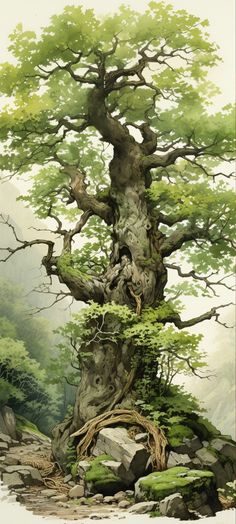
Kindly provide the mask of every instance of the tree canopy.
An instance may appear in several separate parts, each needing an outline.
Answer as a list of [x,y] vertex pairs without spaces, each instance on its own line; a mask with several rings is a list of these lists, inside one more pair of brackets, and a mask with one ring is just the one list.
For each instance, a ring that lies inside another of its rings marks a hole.
[[[187,333],[186,329],[211,318],[219,321],[219,310],[229,304],[218,304],[197,316],[190,312],[186,321],[182,317],[182,296],[216,296],[219,289],[233,290],[231,284],[234,267],[236,210],[230,163],[234,160],[235,135],[233,106],[227,105],[215,114],[211,103],[218,90],[208,79],[208,71],[219,62],[217,46],[211,42],[207,30],[208,22],[181,10],[175,10],[168,2],[151,2],[143,14],[122,6],[116,14],[98,18],[92,10],[69,6],[60,14],[55,15],[39,35],[18,26],[10,37],[11,61],[0,66],[0,91],[5,104],[0,117],[0,167],[5,177],[28,176],[30,181],[29,192],[21,197],[48,226],[47,235],[22,239],[8,217],[1,215],[1,221],[12,230],[13,244],[1,248],[4,261],[33,245],[42,244],[47,248],[42,263],[51,282],[54,277],[68,287],[60,293],[90,305],[81,316],[76,316],[63,331],[65,342],[61,344],[61,363],[51,367],[56,376],[66,370],[73,382],[78,372],[80,383],[72,419],[55,432],[55,456],[63,464],[69,435],[84,423],[115,406],[138,405],[143,413],[164,424],[170,433],[177,422],[185,423],[190,412],[196,409],[196,402],[171,384],[177,373],[199,373],[204,364],[198,347],[201,337]],[[176,285],[171,285],[170,272],[175,272],[178,278]],[[65,368],[71,354],[73,367]]]
[[[10,38],[13,62],[1,64],[0,88],[6,103],[0,118],[0,134],[3,147],[0,160],[1,170],[16,174],[29,173],[34,183],[25,199],[41,218],[52,217],[56,223],[55,233],[63,237],[63,251],[56,257],[53,252],[55,242],[44,239],[33,241],[47,244],[48,252],[43,262],[49,274],[57,274],[62,282],[67,283],[66,272],[77,279],[77,286],[68,286],[75,298],[86,301],[90,299],[101,301],[100,277],[107,268],[113,218],[112,185],[109,175],[109,165],[115,150],[136,142],[141,156],[148,198],[158,225],[161,257],[170,257],[169,268],[175,269],[180,276],[212,288],[207,273],[224,269],[229,272],[234,249],[235,223],[235,203],[232,191],[224,182],[224,177],[231,177],[225,163],[233,159],[234,123],[232,107],[226,106],[217,114],[212,113],[211,100],[218,89],[207,80],[207,71],[218,63],[217,46],[211,43],[207,31],[208,22],[181,10],[177,11],[164,2],[150,2],[146,12],[142,15],[123,5],[117,14],[98,19],[92,10],[69,6],[60,14],[53,16],[49,25],[38,35],[18,25]],[[71,257],[72,241],[83,230],[87,238],[84,246]],[[176,252],[181,253],[190,265],[190,271],[183,272],[176,261]],[[69,221],[73,225],[67,232],[62,219]],[[120,173],[120,185],[125,174]],[[27,243],[21,243],[20,249],[25,248]]]

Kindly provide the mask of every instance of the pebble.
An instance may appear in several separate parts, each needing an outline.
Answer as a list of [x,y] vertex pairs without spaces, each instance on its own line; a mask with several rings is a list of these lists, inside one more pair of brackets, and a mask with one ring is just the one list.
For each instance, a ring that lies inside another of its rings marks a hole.
[[72,498],[80,498],[84,496],[84,487],[80,485],[75,485],[77,486],[72,487],[69,492],[69,497]]
[[118,504],[118,508],[122,509],[126,509],[127,508],[131,505],[130,501],[126,500],[121,500]]
[[115,500],[113,496],[105,496],[103,500],[104,503],[107,504],[113,504],[111,503],[115,502]]
[[105,497],[101,494],[96,494],[92,497],[92,501],[93,500],[100,503],[103,502],[104,498]]

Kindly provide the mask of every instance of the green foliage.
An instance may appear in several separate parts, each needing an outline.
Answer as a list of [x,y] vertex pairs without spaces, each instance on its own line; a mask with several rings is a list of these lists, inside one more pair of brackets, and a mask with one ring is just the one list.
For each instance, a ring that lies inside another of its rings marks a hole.
[[[226,239],[234,239],[236,234],[236,204],[234,192],[223,182],[215,182],[203,179],[200,169],[193,166],[187,161],[182,160],[168,170],[172,183],[165,179],[153,183],[148,193],[157,210],[163,213],[168,217],[180,222],[175,229],[176,235],[187,227],[193,233],[193,240],[181,247],[182,261],[189,262],[194,270],[200,274],[207,272],[210,268],[215,271],[222,269],[229,271],[233,269],[234,257],[234,248],[231,242],[225,242]],[[182,289],[186,294],[201,293],[204,287],[197,282],[191,289]],[[200,237],[202,231],[205,238],[205,244],[200,250],[194,239]],[[167,232],[167,228],[163,225],[163,232]]]
[[56,349],[54,349],[54,367],[50,367],[52,355],[50,351],[53,345],[53,341],[46,319],[29,316],[29,305],[22,296],[22,290],[14,284],[1,279],[0,284],[0,389],[0,400],[1,404],[9,403],[15,409],[19,415],[25,415],[30,420],[38,425],[42,431],[49,433],[51,429],[60,416],[62,409],[62,398],[63,394],[62,375],[56,373]]
[[230,507],[236,507],[236,480],[232,481],[234,482],[227,482],[224,488],[218,488],[217,492],[218,491],[220,495],[224,497],[230,505]]
[[27,400],[39,400],[43,403],[48,402],[49,398],[46,392],[45,383],[45,372],[40,367],[39,363],[29,357],[25,348],[22,342],[13,340],[9,338],[0,338],[0,379],[9,386],[9,385],[14,387],[9,390],[7,402],[12,397],[16,402],[24,399],[27,404]]

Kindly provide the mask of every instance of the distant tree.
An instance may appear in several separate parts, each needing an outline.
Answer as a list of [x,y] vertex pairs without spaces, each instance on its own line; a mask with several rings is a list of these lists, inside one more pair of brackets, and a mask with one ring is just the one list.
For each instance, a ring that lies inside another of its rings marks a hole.
[[[90,352],[81,362],[81,378],[72,423],[65,426],[70,432],[94,416],[115,406],[133,406],[137,398],[137,383],[146,379],[150,366],[161,384],[160,369],[161,349],[167,337],[166,354],[180,356],[195,373],[196,369],[185,348],[185,355],[179,353],[177,332],[213,318],[219,322],[219,310],[224,304],[182,320],[179,297],[192,294],[200,296],[215,294],[215,288],[231,288],[224,276],[232,272],[232,260],[235,249],[235,198],[227,182],[231,175],[227,163],[233,160],[235,132],[232,106],[228,105],[214,115],[210,101],[219,90],[207,80],[207,71],[218,63],[217,46],[211,43],[207,31],[208,22],[181,10],[176,11],[165,2],[151,2],[145,13],[141,14],[123,6],[117,14],[98,19],[91,10],[84,11],[82,7],[66,7],[62,14],[54,16],[39,37],[19,25],[11,36],[10,50],[15,62],[1,65],[0,89],[7,102],[0,119],[0,135],[3,146],[0,162],[2,171],[9,171],[11,176],[28,174],[33,184],[25,200],[38,216],[55,222],[54,235],[62,240],[60,249],[53,236],[25,241],[19,239],[12,228],[17,243],[6,251],[5,261],[18,251],[36,244],[43,244],[48,248],[42,262],[50,279],[56,277],[68,288],[71,297],[88,304],[92,301],[100,307],[110,305],[105,316],[103,310],[91,311],[81,353]],[[120,335],[126,327],[121,319],[129,316],[126,308],[136,316],[136,322],[145,343],[147,310],[150,316],[149,329],[158,330],[158,336],[149,360],[145,362],[146,348],[132,331],[126,340]],[[184,282],[168,289],[167,282],[171,270]],[[78,248],[73,241],[83,235],[84,246]],[[189,352],[192,346],[189,335],[183,333],[179,336],[189,338]]]

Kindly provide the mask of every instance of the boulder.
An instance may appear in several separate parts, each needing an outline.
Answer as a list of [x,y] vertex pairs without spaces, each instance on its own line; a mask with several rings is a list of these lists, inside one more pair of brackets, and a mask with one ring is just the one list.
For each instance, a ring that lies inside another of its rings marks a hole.
[[199,438],[195,435],[191,438],[188,438],[184,437],[183,440],[182,444],[178,445],[173,448],[176,453],[181,454],[186,454],[190,456],[190,458],[194,458],[195,454],[197,450],[201,449],[202,445],[202,444]]
[[189,512],[193,515],[200,517],[204,516],[208,517],[209,516],[213,516],[214,514],[209,504],[207,504],[208,498],[206,493],[202,492],[200,493],[196,491],[197,492],[194,492],[188,505]]
[[24,487],[24,483],[21,477],[17,472],[12,472],[14,473],[4,473],[2,478],[3,484],[7,485],[10,489],[15,488],[19,488]]
[[183,499],[183,498],[180,493],[175,493],[160,501],[159,510],[162,516],[172,517],[177,518],[181,520],[188,520],[190,516],[187,506]]
[[31,466],[25,466],[13,465],[11,466],[6,466],[5,468],[5,472],[6,474],[10,474],[17,473],[20,477],[24,484],[25,485],[39,485],[43,483],[43,481],[40,472],[35,468]]
[[129,508],[129,512],[139,514],[144,514],[149,513],[158,509],[159,509],[159,503],[155,501],[149,501],[147,502],[143,502],[137,503],[133,505]]
[[200,459],[202,466],[202,467],[206,467],[211,470],[214,474],[216,478],[217,488],[222,487],[227,483],[228,479],[227,475],[220,460],[219,456],[215,455],[212,451],[204,447],[196,452],[196,456]]
[[80,485],[75,485],[77,486],[72,487],[69,492],[69,498],[79,498],[84,496],[84,487]]
[[12,440],[10,436],[1,432],[0,433],[0,442],[4,442],[8,444],[8,446],[11,444]]
[[17,440],[16,420],[14,412],[11,407],[5,406],[1,409],[1,412],[5,427],[6,427],[7,433],[11,438]]
[[109,469],[116,475],[120,478],[125,486],[128,486],[132,484],[135,479],[134,475],[131,471],[127,471],[124,466],[121,462],[109,460],[105,460],[100,463]]
[[217,439],[213,439],[210,443],[210,446],[220,453],[221,454],[230,459],[234,462],[236,463],[236,445],[231,441],[223,440],[225,439],[215,438]]
[[132,473],[135,479],[139,478],[140,476],[144,474],[146,469],[148,460],[151,456],[144,446],[133,441],[129,436],[128,431],[124,428],[115,427],[117,428],[105,428],[100,431],[98,437],[93,453],[96,457],[104,453],[112,456],[117,461],[122,463],[126,471]]
[[118,502],[118,508],[122,509],[126,509],[131,506],[129,505],[131,504],[130,501],[126,500],[122,500]]
[[167,463],[167,467],[168,469],[173,467],[180,466],[185,466],[190,467],[193,465],[192,462],[191,458],[186,454],[182,454],[171,451],[169,454],[168,460]]
[[151,474],[138,480],[135,485],[135,499],[137,502],[147,500],[156,501],[160,501],[171,495],[178,493],[182,496],[184,501],[187,506],[190,504],[195,492],[207,494],[206,500],[213,512],[220,508],[216,491],[214,474],[210,471],[206,471],[192,470],[186,467],[175,467],[165,471],[159,472],[154,472]]
[[[84,477],[86,486],[86,493],[101,493],[105,495],[111,496],[127,487],[127,477],[129,473],[125,471],[124,466],[119,462],[114,461],[112,457],[108,455],[103,455],[96,457],[89,463],[90,467],[86,472]],[[122,477],[119,476],[120,471],[122,473]]]
[[20,462],[17,456],[12,455],[8,454],[5,457],[4,461],[4,465],[7,466],[15,465],[20,464]]

